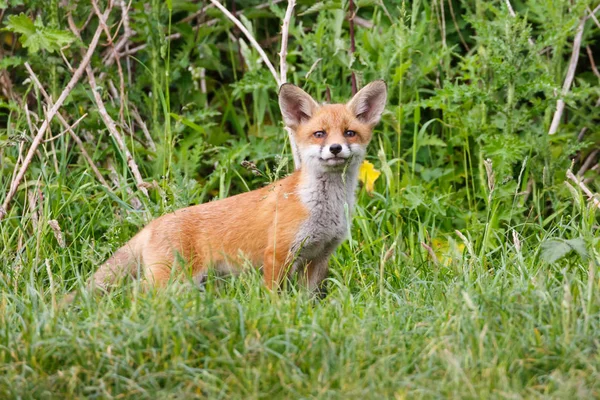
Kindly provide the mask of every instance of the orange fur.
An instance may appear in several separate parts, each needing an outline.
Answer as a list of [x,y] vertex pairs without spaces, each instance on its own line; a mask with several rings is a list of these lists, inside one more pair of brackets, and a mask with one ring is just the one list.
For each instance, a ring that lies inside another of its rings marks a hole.
[[[350,143],[358,143],[366,145],[370,142],[372,134],[372,127],[358,120],[354,114],[343,104],[322,105],[308,122],[299,126],[296,131],[296,139],[299,146],[325,143],[323,144],[339,143],[346,140]],[[327,136],[323,142],[313,136],[314,132],[320,130],[327,132]],[[343,130],[352,130],[358,134],[352,138],[343,138]]]
[[95,278],[96,285],[103,288],[112,283],[116,274],[113,265],[118,264],[122,267],[131,269],[132,275],[139,266],[149,282],[159,286],[165,284],[171,276],[178,255],[191,270],[187,271],[193,275],[205,272],[208,267],[213,266],[218,269],[237,270],[242,262],[242,256],[256,265],[265,264],[264,273],[266,286],[271,287],[282,279],[288,252],[300,225],[306,219],[307,211],[295,194],[295,188],[301,173],[297,172],[267,187],[221,200],[184,208],[156,219],[149,224],[100,268]]
[[[347,146],[358,145],[364,156],[364,149],[371,139],[372,129],[379,119],[385,102],[385,85],[380,81],[366,87],[347,104],[319,105],[300,89],[291,85],[281,88],[280,103],[286,124],[295,131],[295,138],[301,154],[303,148],[313,159],[313,164],[307,164],[289,176],[263,188],[221,200],[185,208],[163,216],[151,222],[104,263],[94,275],[92,281],[93,286],[105,289],[118,279],[127,275],[144,277],[149,285],[163,286],[172,276],[188,273],[195,277],[204,275],[209,267],[226,272],[237,272],[245,258],[258,267],[263,266],[264,281],[268,288],[276,287],[286,275],[298,249],[299,233],[306,229],[325,229],[314,234],[320,234],[324,242],[314,241],[312,249],[305,250],[310,256],[302,260],[305,281],[313,288],[326,277],[328,257],[345,235],[340,233],[340,222],[328,211],[314,214],[316,221],[310,220],[311,213],[321,206],[320,200],[302,200],[301,195],[313,181],[322,186],[324,179],[338,181],[343,171],[323,166],[318,183],[311,168],[321,168],[320,164],[314,164],[314,149],[328,149],[332,143],[343,143]],[[341,191],[350,193],[352,199],[356,183],[352,188],[344,183]],[[309,196],[320,193],[320,186],[310,186]],[[328,236],[327,227],[321,228],[327,222],[333,224],[333,233]],[[315,131],[327,131],[321,139],[314,136]],[[344,134],[348,129],[357,133],[352,138]],[[326,254],[310,253],[322,248]],[[339,192],[334,200],[341,202]],[[306,204],[312,204],[312,211]],[[338,176],[337,180],[329,177]]]

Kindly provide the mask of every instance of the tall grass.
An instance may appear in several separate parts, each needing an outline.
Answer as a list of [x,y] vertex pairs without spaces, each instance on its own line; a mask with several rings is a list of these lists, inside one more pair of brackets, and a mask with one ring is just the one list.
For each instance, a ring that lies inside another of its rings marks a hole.
[[[356,2],[358,16],[368,23],[356,26],[356,53],[349,55],[348,2],[299,2],[290,32],[289,79],[320,100],[344,101],[350,97],[350,72],[355,71],[360,85],[381,77],[388,82],[390,101],[367,156],[382,173],[372,194],[360,188],[350,238],[332,257],[328,297],[317,301],[294,285],[279,294],[263,289],[260,272],[249,269],[239,277],[211,276],[202,291],[184,281],[155,292],[142,292],[136,282],[127,282],[103,298],[85,295],[73,307],[61,308],[55,305],[150,219],[176,209],[260,187],[294,169],[276,101],[276,85],[259,58],[227,20],[211,7],[190,22],[178,22],[203,7],[202,2],[132,2],[129,16],[134,35],[131,46],[148,45],[121,62],[126,82],[123,121],[133,132],[119,125],[150,189],[150,199],[137,190],[126,161],[100,119],[87,81],[78,85],[62,109],[72,122],[89,113],[75,129],[111,187],[100,185],[68,134],[41,145],[0,228],[0,398],[198,398],[522,398],[591,398],[600,396],[600,298],[598,214],[578,188],[564,185],[566,170],[579,171],[592,156],[583,176],[591,190],[599,192],[595,150],[600,142],[595,105],[600,92],[585,46],[598,55],[598,28],[591,18],[587,23],[575,83],[566,98],[567,111],[557,135],[547,135],[571,54],[573,37],[579,19],[596,6],[592,1],[541,0],[529,2],[512,1],[517,16],[512,18],[503,2]],[[20,152],[29,149],[31,135],[24,105],[42,119],[45,105],[21,65],[27,60],[55,99],[71,76],[61,54],[44,49],[33,53],[4,31],[0,72],[14,84],[0,99],[0,193],[6,193]],[[260,9],[258,1],[235,2],[244,22],[275,61],[284,3]],[[32,0],[21,3],[9,0],[2,21],[21,12],[53,29],[67,30],[66,7]],[[121,103],[109,86],[119,83],[117,66],[104,67],[99,49],[91,65],[107,75],[99,84],[109,112],[118,123]],[[157,149],[154,153],[132,115],[134,105],[147,125]],[[74,20],[81,27],[91,9],[87,4],[72,5]],[[80,42],[63,50],[66,59],[78,66]],[[123,34],[119,8],[113,9],[109,23],[115,33]],[[97,25],[94,17],[82,34],[86,44]],[[199,69],[206,70],[206,94],[200,90]],[[244,160],[253,162],[261,173],[242,167]],[[182,36],[169,42],[163,38],[172,32]],[[63,129],[52,123],[52,136]],[[61,234],[48,223],[54,219]],[[30,115],[32,125],[42,124]]]

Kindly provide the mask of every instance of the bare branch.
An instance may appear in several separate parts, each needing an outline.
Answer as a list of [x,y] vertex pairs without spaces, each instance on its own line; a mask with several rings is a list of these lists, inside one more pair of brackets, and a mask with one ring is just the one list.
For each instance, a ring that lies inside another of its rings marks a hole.
[[[126,5],[125,0],[121,0],[120,4],[122,11],[122,19],[124,30],[124,36],[119,40],[125,42],[125,51],[129,50],[129,40],[133,35],[135,33],[131,30],[128,11],[129,12],[130,3],[134,0],[130,0],[128,5]],[[131,62],[129,58],[126,58],[128,78],[128,80],[130,83],[132,78],[131,69]]]
[[593,57],[593,54],[589,45],[588,46],[587,44],[586,49],[588,56],[593,73],[600,79],[600,73],[598,70]]
[[149,147],[154,151],[156,151],[156,146],[145,123],[141,117],[136,107],[134,105],[130,111],[135,120],[140,126],[148,142]]
[[[80,138],[76,135],[71,126],[67,122],[60,112],[57,116],[59,121],[68,132],[75,141],[80,149],[82,154],[92,169],[98,180],[111,192],[110,186],[99,171],[92,159],[86,150]],[[38,88],[45,99],[49,107],[52,107],[52,100],[41,84],[35,73],[33,71],[27,63],[25,66],[29,73],[30,77],[34,83]]]
[[589,14],[586,16],[586,20],[590,18],[594,21],[596,25],[600,28],[600,20],[599,22],[595,15],[600,9],[600,5],[598,5],[594,10],[590,10],[588,6],[587,9],[587,10]]
[[122,20],[124,31],[124,37],[128,38],[132,36],[133,35],[133,31],[131,29],[129,19],[129,15],[128,13],[131,2],[131,0],[129,5],[125,4],[125,0],[120,0],[119,4],[121,8],[122,12]]
[[71,79],[53,106],[48,113],[47,117],[39,129],[37,134],[33,141],[31,146],[18,173],[7,194],[0,210],[0,220],[2,220],[9,208],[10,203],[15,194],[22,179],[30,163],[37,148],[41,142],[46,131],[52,119],[56,114],[74,87],[80,79],[84,71],[88,66],[100,38],[103,29],[100,25],[96,30],[88,49],[83,58],[81,63],[73,75]]
[[[133,191],[129,185],[125,185],[126,191],[131,198],[131,203],[133,207],[137,210],[142,208],[142,204],[140,200],[135,195]],[[115,168],[113,164],[109,160],[108,164],[108,168],[110,172],[110,177],[114,185],[118,187],[122,186]]]
[[[289,30],[289,25],[295,5],[295,0],[289,0],[285,15],[282,24],[281,42],[280,59],[280,76],[279,85],[287,82],[287,60],[286,62],[288,44]],[[294,133],[289,127],[284,127],[285,131],[287,132],[294,162],[295,170],[301,169],[301,162],[300,153],[294,137]]]
[[[121,57],[125,56],[132,55],[144,49],[148,46],[146,42],[133,48],[124,51],[119,54]],[[202,15],[205,10],[214,6],[208,5],[195,13],[183,19],[178,23],[183,23],[188,22],[201,15]],[[254,9],[258,10],[263,9],[282,2],[284,0],[274,0],[257,5]],[[195,32],[202,26],[212,26],[221,20],[217,19],[212,19],[192,27]],[[179,33],[174,33],[165,37],[166,42],[167,41],[179,39],[183,36]],[[362,19],[359,21],[357,16],[357,24],[370,28],[374,25],[369,21]],[[240,15],[245,10],[238,10],[231,13],[234,15]],[[120,49],[118,43],[116,47]]]
[[124,0],[119,0],[119,4],[121,8],[122,12],[122,17],[121,22],[123,26],[124,30],[124,34],[114,46],[112,51],[109,54],[104,60],[105,66],[110,66],[124,53],[119,53],[124,47],[126,52],[128,51],[129,39],[136,33],[130,28],[129,19],[129,6],[126,6]]
[[[182,19],[179,23],[185,23],[189,22],[202,15],[205,14],[208,9],[213,7],[212,5],[208,5],[203,7],[199,10],[192,14]],[[267,1],[263,3],[256,6],[255,9],[257,10],[267,8],[273,5],[283,2],[285,0],[273,0],[271,1]],[[232,13],[235,15],[238,15],[242,13],[243,10],[238,10]],[[207,22],[217,21],[216,20],[212,20]]]
[[220,3],[216,0],[210,0],[212,4],[213,4],[229,19],[239,28],[259,54],[263,61],[266,65],[274,77],[278,87],[281,85],[280,79],[273,65],[269,60],[266,54],[257,42],[253,36],[246,28],[241,22],[241,21],[232,14]]
[[[516,14],[510,2],[510,0],[505,0],[509,13],[512,17],[516,18]],[[528,38],[528,39],[529,44],[534,47],[535,43],[531,37]]]
[[119,105],[120,103],[119,114],[121,123],[124,124],[124,104],[125,100],[124,79],[122,68],[119,55],[117,50],[111,37],[110,30],[107,25],[105,18],[100,11],[97,4],[97,0],[92,0],[92,6],[109,41],[109,45],[112,51],[113,57],[117,64],[117,69],[119,77],[120,86]]
[[[31,115],[35,115],[37,118],[37,115],[30,111],[28,107],[26,100],[23,104],[25,109],[25,114],[29,129],[30,132],[32,136],[34,136],[35,128],[34,130],[33,124],[31,120]],[[29,66],[27,63],[26,68],[29,68]],[[36,117],[36,122],[38,122],[38,120]]]
[[116,127],[115,121],[111,118],[106,109],[97,87],[95,77],[92,68],[87,66],[86,71],[94,99],[98,107],[98,111],[109,131],[119,146],[125,157],[131,171],[136,181],[139,190],[148,198],[148,191],[142,184],[144,182],[138,168],[137,164],[128,149],[124,141]]
[[280,83],[282,84],[287,82],[287,62],[286,62],[288,42],[290,20],[295,6],[295,0],[289,0],[287,8],[282,24],[281,44],[280,57]]
[[[98,107],[98,111],[109,131],[119,146],[126,159],[128,165],[136,181],[136,184],[139,190],[147,197],[149,197],[147,189],[143,185],[144,182],[139,171],[137,164],[128,149],[119,132],[116,127],[116,124],[110,116],[105,108],[104,103],[98,91],[93,70],[89,65],[85,68],[91,88],[94,99]],[[107,11],[102,15],[98,14],[100,21],[99,29],[106,29],[105,19],[109,16]],[[70,13],[69,15],[69,24],[72,31],[75,35],[79,37],[79,32],[73,22]],[[95,6],[95,0],[91,1]]]
[[586,194],[589,199],[596,207],[600,209],[600,201],[588,187],[579,178],[573,174],[573,173],[570,168],[566,174],[567,178],[568,178],[578,185],[582,191]]
[[584,162],[581,167],[577,173],[577,176],[583,176],[588,169],[590,168],[594,161],[597,155],[600,153],[600,149],[595,149],[587,156]]
[[74,71],[71,65],[67,59],[64,53],[61,48],[61,50],[59,51],[62,58],[69,71],[69,72],[73,73]]
[[[349,22],[350,47],[351,58],[355,52],[355,42],[354,21],[355,13],[354,4],[354,0],[349,0],[349,9],[350,13]],[[357,92],[357,88],[356,75],[353,69],[351,72],[351,88],[353,97]]]
[[442,36],[442,45],[444,49],[447,47],[446,38],[445,14],[444,5],[444,0],[440,0],[440,13]]
[[516,17],[516,14],[510,2],[510,0],[505,0],[505,2],[507,6],[509,13],[512,17]]
[[573,48],[567,72],[561,93],[561,98],[558,99],[557,106],[548,134],[552,135],[557,132],[563,112],[565,107],[565,103],[563,97],[567,95],[571,87],[577,66],[584,29],[584,26],[587,18],[584,16],[579,22],[573,43]]
[[86,113],[78,119],[70,126],[66,128],[61,132],[58,134],[54,136],[44,140],[45,143],[52,141],[53,141],[59,138],[76,127],[88,114]]
[[452,0],[448,0],[449,8],[453,23],[458,34],[461,42],[467,51],[468,53],[470,50],[470,48],[466,42],[460,30],[456,19],[455,14],[453,9]]
[[322,58],[318,58],[312,65],[307,73],[306,73],[305,78],[307,81],[309,77],[316,68],[319,62],[322,61]]
[[374,26],[373,22],[357,16],[355,16],[354,19],[354,23],[357,25],[367,29],[372,29]]

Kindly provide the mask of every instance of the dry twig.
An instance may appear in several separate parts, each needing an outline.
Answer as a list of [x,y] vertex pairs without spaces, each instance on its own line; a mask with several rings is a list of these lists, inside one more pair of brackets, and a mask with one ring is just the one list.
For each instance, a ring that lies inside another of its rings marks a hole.
[[66,133],[70,131],[76,127],[88,114],[86,113],[78,119],[70,126],[66,127],[63,131],[58,134],[54,136],[44,140],[45,143],[47,143],[55,140],[61,137]]
[[[131,203],[134,209],[141,209],[142,205],[141,201],[135,195],[133,191],[129,185],[124,185],[127,193],[131,198]],[[108,168],[110,172],[110,177],[112,181],[115,186],[119,187],[123,186],[119,179],[119,175],[116,170],[113,164],[109,160],[108,164]],[[146,182],[144,182],[144,187],[146,187]]]
[[0,210],[0,220],[3,219],[7,212],[11,201],[14,196],[23,177],[30,163],[37,148],[41,142],[46,131],[53,117],[57,114],[58,110],[62,105],[71,91],[82,76],[83,72],[88,66],[100,38],[103,29],[100,25],[96,30],[88,49],[83,58],[81,63],[73,75],[71,79],[49,112],[32,143],[32,144],[18,173],[11,185]]
[[593,10],[593,11],[588,7],[586,8],[589,14],[588,15],[586,18],[586,20],[590,18],[594,21],[598,28],[600,28],[600,20],[599,22],[595,15],[595,14],[599,9],[600,5]]
[[[124,0],[120,0],[120,5],[122,12],[122,23],[124,30],[124,34],[121,38],[117,44],[118,46],[121,42],[125,42],[125,51],[129,50],[129,40],[133,35],[134,33],[130,27],[129,14],[128,15],[130,5],[132,0],[130,0],[129,4],[127,5]],[[129,58],[126,58],[128,76],[128,80],[130,83],[132,78],[131,71],[131,63]]]
[[[116,127],[116,124],[107,111],[97,87],[93,69],[88,64],[85,69],[94,99],[98,107],[98,111],[110,134],[114,138],[125,157],[128,165],[133,175],[139,190],[147,197],[149,196],[147,190],[143,185],[143,180],[136,162],[127,147],[122,137]],[[107,31],[105,21],[108,16],[110,9],[107,9],[104,14],[97,14],[100,21],[98,29]],[[71,14],[69,16],[69,25],[73,33],[80,38],[80,34],[72,20]],[[109,33],[107,33],[109,41],[111,40]]]
[[[286,62],[289,33],[289,27],[295,4],[295,0],[289,0],[288,4],[282,25],[280,58],[280,76],[279,85],[287,82],[287,60]],[[289,140],[292,151],[295,169],[298,170],[301,166],[300,152],[296,143],[295,140],[293,131],[289,128],[285,127]]]
[[[99,171],[92,159],[86,150],[81,140],[73,130],[74,125],[71,127],[59,111],[57,116],[59,121],[78,145],[82,154],[92,169],[98,180],[110,191],[110,186]],[[41,84],[37,76],[26,62],[25,66],[29,73],[30,77],[41,93],[49,107],[52,107],[52,100]]]
[[[354,6],[354,1],[350,0],[349,5],[349,9],[350,13],[349,22],[350,47],[351,58],[354,56],[355,50],[355,43],[354,20],[355,13]],[[351,72],[351,88],[353,97],[357,92],[357,88],[356,75],[353,69]]]
[[94,99],[98,107],[98,111],[103,121],[125,156],[127,163],[136,181],[139,190],[148,198],[148,190],[142,185],[144,181],[143,180],[136,162],[127,147],[115,124],[114,120],[111,118],[106,109],[97,87],[95,77],[92,68],[87,66],[86,71]]
[[118,61],[118,58],[124,54],[120,52],[125,48],[125,52],[128,52],[129,40],[136,33],[130,28],[128,10],[129,12],[129,6],[126,6],[124,0],[120,0],[119,2],[122,12],[122,16],[121,23],[124,29],[124,33],[119,40],[114,46],[112,51],[106,56],[103,62],[106,67],[110,66],[116,61]]
[[286,62],[287,52],[290,20],[295,6],[295,0],[289,0],[285,15],[282,24],[281,42],[280,59],[280,81],[282,84],[287,82],[287,60]]
[[586,194],[589,199],[596,207],[600,209],[600,201],[594,194],[578,177],[574,175],[570,168],[566,174],[567,178],[568,178],[578,185],[582,191]]
[[555,113],[552,120],[548,134],[552,135],[556,133],[565,107],[565,102],[562,97],[568,94],[572,84],[577,66],[583,34],[586,19],[585,17],[580,20],[573,43],[573,48],[567,72],[561,92],[561,98],[558,99]]
[[600,73],[598,70],[594,60],[592,51],[589,45],[588,46],[587,44],[586,49],[590,63],[593,72],[600,80]]
[[449,8],[452,20],[461,42],[467,51],[468,52],[470,52],[470,48],[466,42],[458,25],[454,12],[452,2],[452,0],[448,0]]
[[139,124],[152,151],[156,151],[156,146],[145,123],[141,117],[136,107],[134,105],[130,110],[131,115],[134,117],[135,121]]
[[[132,55],[146,48],[149,44],[143,43],[137,46],[119,53],[121,57]],[[374,27],[373,22],[357,16],[354,19],[355,24],[364,28],[371,29]],[[208,7],[213,7],[210,5],[181,20],[179,23],[189,22],[203,13]],[[211,26],[217,23],[220,19],[212,19],[194,26],[192,30],[197,31],[202,26]],[[260,10],[282,2],[284,0],[274,0],[271,2],[267,2],[258,5],[253,9]],[[165,37],[165,41],[176,40],[181,38],[183,34],[177,33],[173,33]],[[233,15],[239,15],[245,10],[237,10],[236,12],[232,12]],[[116,47],[119,49],[120,40]],[[110,52],[108,57],[112,57],[112,53]]]
[[[258,43],[253,36],[238,19],[221,4],[216,0],[209,0],[215,6],[242,31],[248,40],[257,51],[275,79],[278,87],[287,81],[287,64],[286,60],[288,43],[289,25],[295,4],[295,0],[289,0],[288,4],[282,25],[282,32],[280,56],[280,74],[278,75],[275,69],[262,48]],[[295,165],[295,169],[299,169],[301,162],[298,149],[293,136],[293,132],[289,129],[285,128],[288,135]]]
[[[101,13],[98,7],[96,0],[92,0],[92,4],[93,8],[106,35],[113,54],[113,57],[117,64],[117,70],[119,77],[120,88],[119,95],[119,105],[120,103],[119,114],[121,124],[124,124],[124,112],[125,92],[124,88],[125,86],[123,72],[118,52],[111,37],[110,29],[107,25],[105,16]],[[79,32],[73,32],[77,35],[79,35]]]
[[[579,22],[573,43],[573,48],[567,72],[561,93],[561,97],[557,101],[557,105],[548,134],[552,135],[556,133],[565,107],[565,103],[563,97],[567,95],[571,87],[577,66],[585,24],[590,16],[586,14]],[[589,14],[593,16],[600,8],[600,4]]]
[[442,45],[444,49],[447,48],[446,35],[445,17],[444,2],[443,0],[440,0],[440,13],[442,37]]
[[253,36],[246,28],[237,17],[236,17],[230,12],[220,3],[216,0],[210,0],[212,4],[213,4],[229,19],[239,28],[259,54],[262,60],[263,60],[275,79],[278,87],[281,85],[280,77],[278,75],[273,65],[269,60],[266,54]]
[[581,167],[577,173],[577,176],[583,176],[588,169],[590,168],[596,157],[600,152],[600,149],[595,149],[587,156],[584,162]]
[[[513,18],[516,18],[516,14],[510,2],[510,0],[505,0],[509,13]],[[535,44],[535,43],[531,37],[528,37],[528,41],[531,46],[534,46]]]

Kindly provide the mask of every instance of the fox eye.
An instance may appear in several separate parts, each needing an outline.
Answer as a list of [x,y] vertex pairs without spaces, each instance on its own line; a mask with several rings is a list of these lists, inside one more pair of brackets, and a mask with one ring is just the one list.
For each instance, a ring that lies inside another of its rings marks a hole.
[[356,132],[351,130],[347,130],[344,132],[344,136],[347,137],[354,137],[356,136]]
[[316,138],[324,138],[326,135],[327,134],[323,131],[317,131],[313,133],[313,136]]

